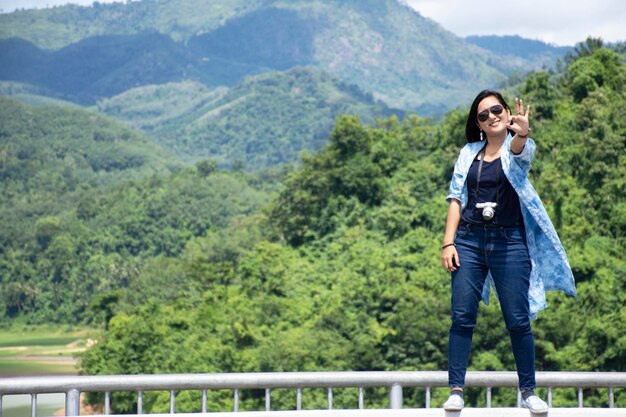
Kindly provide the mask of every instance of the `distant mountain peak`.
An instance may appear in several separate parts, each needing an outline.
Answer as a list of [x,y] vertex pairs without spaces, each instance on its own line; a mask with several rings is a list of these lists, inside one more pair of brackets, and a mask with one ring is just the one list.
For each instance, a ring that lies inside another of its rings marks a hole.
[[26,39],[38,46],[13,44],[6,48],[0,46],[0,62],[12,64],[0,66],[0,79],[27,83],[56,91],[63,98],[87,104],[144,85],[195,80],[211,88],[219,86],[235,87],[247,76],[305,65],[313,66],[351,84],[357,85],[392,107],[417,111],[425,115],[435,115],[466,101],[479,89],[496,86],[515,70],[528,71],[554,61],[558,55],[550,48],[542,56],[523,54],[530,44],[519,41],[520,47],[511,54],[510,46],[514,41],[507,39],[509,49],[499,53],[493,47],[473,45],[471,37],[465,41],[417,12],[403,0],[211,0],[167,0],[104,4],[87,8],[66,7],[0,16],[0,38],[15,37]]
[[535,39],[530,39],[524,38],[518,35],[475,35],[464,38],[467,42],[488,50],[496,54],[501,55],[517,56],[526,59],[532,59],[543,56],[552,58],[564,56],[571,47],[562,47],[554,45]]

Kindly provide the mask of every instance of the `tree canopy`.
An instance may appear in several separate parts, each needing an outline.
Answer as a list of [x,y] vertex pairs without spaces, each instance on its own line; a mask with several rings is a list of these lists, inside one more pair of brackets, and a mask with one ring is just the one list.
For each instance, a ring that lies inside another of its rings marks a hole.
[[[329,143],[317,153],[304,158],[300,168],[287,175],[274,198],[255,215],[235,218],[222,230],[188,239],[168,255],[137,267],[116,304],[117,314],[107,316],[108,328],[80,360],[83,372],[91,374],[140,373],[348,370],[445,370],[449,316],[449,276],[440,266],[440,247],[447,209],[444,201],[454,162],[463,143],[465,111],[450,111],[440,124],[415,117],[383,119],[368,127],[351,115],[337,118]],[[573,57],[561,73],[539,72],[531,75],[507,95],[518,94],[533,104],[533,126],[537,151],[530,175],[564,244],[577,282],[578,300],[549,292],[549,306],[534,323],[538,370],[620,371],[626,361],[626,233],[626,163],[623,157],[626,144],[626,121],[620,114],[626,103],[624,91],[625,58],[609,48],[600,47]],[[469,369],[510,370],[516,367],[498,307],[482,307]],[[50,248],[60,234],[58,221],[43,218],[39,225],[41,240]],[[168,395],[154,392],[144,402],[144,410],[165,411]],[[264,394],[252,392],[242,398],[242,409],[260,409]],[[177,397],[182,412],[197,409],[200,393]],[[135,399],[116,393],[115,411],[134,412]],[[210,393],[210,406],[225,407],[232,401],[229,393]],[[565,391],[554,398],[555,405],[575,405],[576,392]],[[586,395],[592,406],[606,403],[605,393],[595,390]],[[136,287],[150,288],[150,299],[133,301]],[[424,397],[408,391],[405,402],[420,406]],[[466,395],[470,403],[481,404],[484,399],[477,390]],[[279,406],[292,401],[287,393],[272,400]],[[324,393],[311,394],[310,403],[322,404]],[[626,394],[616,391],[616,404],[626,405]],[[516,393],[501,391],[501,397],[513,403]],[[347,394],[334,400],[347,406],[353,401]],[[384,393],[373,393],[372,401],[384,402]],[[191,217],[194,231],[201,219]]]

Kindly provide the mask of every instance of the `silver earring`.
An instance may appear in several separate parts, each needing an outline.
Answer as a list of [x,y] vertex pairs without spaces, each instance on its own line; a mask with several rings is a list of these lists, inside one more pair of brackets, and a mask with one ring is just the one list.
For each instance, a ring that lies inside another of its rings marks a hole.
[[481,129],[480,134],[480,140],[483,141],[484,141],[483,132]]

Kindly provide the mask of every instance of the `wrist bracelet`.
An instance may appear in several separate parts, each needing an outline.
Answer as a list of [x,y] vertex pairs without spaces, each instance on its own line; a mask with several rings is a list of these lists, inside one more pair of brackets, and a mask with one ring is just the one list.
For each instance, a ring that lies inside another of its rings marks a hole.
[[450,243],[445,245],[444,246],[443,244],[442,249],[446,249],[444,248],[451,246],[456,246],[455,243]]
[[527,138],[530,134],[531,132],[532,134],[532,130],[529,126],[528,128],[528,132],[524,135],[519,134],[517,135],[523,138]]

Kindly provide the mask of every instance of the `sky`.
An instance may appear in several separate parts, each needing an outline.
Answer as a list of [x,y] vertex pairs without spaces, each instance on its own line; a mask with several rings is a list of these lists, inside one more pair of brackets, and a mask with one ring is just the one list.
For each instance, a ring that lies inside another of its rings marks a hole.
[[[403,0],[423,15],[437,22],[446,29],[459,36],[478,35],[518,35],[525,38],[542,40],[547,43],[562,46],[570,46],[585,40],[587,36],[600,37],[609,42],[626,41],[626,1],[622,0],[522,0],[512,1],[482,0]],[[0,9],[9,13],[17,8],[41,8],[68,3],[68,0],[0,0]],[[94,0],[71,0],[73,4],[90,5]],[[98,0],[103,4],[115,0]]]
[[445,28],[459,36],[478,35],[518,35],[525,38],[534,39],[561,46],[571,46],[585,40],[588,36],[599,37],[608,42],[626,41],[626,3],[622,0],[518,0],[514,1],[462,0],[404,0],[424,16],[428,17],[437,22]]

